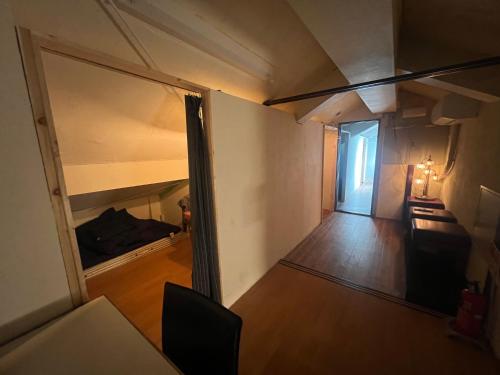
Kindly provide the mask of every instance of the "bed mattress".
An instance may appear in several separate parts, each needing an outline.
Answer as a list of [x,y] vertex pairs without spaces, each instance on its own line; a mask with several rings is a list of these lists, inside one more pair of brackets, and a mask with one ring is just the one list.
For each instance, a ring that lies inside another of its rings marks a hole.
[[182,229],[178,226],[151,219],[139,219],[133,216],[124,209],[119,211],[111,208],[104,212],[97,218],[83,224],[76,228],[76,234],[83,268],[86,269],[119,256],[165,237],[176,234]]

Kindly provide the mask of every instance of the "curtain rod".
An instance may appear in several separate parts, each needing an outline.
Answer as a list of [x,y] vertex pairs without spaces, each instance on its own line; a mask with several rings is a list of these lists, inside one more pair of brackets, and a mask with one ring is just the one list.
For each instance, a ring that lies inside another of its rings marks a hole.
[[312,92],[276,99],[269,99],[263,102],[263,105],[269,106],[277,104],[292,102],[319,97],[352,91],[362,89],[396,83],[400,82],[425,78],[431,78],[439,76],[457,73],[468,70],[482,68],[491,66],[500,65],[500,56],[493,57],[456,64],[435,68],[424,70],[418,72],[410,73],[359,83]]

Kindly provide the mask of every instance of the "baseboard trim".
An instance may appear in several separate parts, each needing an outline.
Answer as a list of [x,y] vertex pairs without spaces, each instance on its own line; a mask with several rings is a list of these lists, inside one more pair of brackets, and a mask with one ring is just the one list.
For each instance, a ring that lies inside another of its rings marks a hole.
[[85,279],[91,278],[117,267],[135,260],[149,254],[174,245],[179,241],[187,237],[186,232],[180,232],[172,237],[166,237],[148,244],[117,257],[84,270],[84,275]]

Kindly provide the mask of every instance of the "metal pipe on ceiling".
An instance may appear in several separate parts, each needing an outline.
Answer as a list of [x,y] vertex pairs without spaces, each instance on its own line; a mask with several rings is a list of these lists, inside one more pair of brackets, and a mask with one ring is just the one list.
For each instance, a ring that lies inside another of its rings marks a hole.
[[319,97],[379,86],[424,78],[431,78],[445,75],[458,73],[469,70],[493,66],[500,65],[500,56],[493,57],[456,64],[410,73],[360,83],[344,86],[331,88],[277,99],[269,99],[263,102],[263,105],[269,106],[284,103],[292,102]]

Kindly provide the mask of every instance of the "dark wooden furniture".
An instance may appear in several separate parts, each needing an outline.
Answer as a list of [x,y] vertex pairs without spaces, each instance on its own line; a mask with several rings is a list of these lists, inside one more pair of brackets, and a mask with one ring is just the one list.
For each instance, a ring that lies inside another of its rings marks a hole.
[[406,299],[411,302],[420,304],[451,315],[455,314],[459,302],[460,290],[466,286],[465,273],[471,242],[470,238],[466,230],[459,224],[447,222],[421,219],[411,219],[411,238],[406,250],[406,264],[407,284]]
[[430,200],[424,200],[420,199],[415,196],[409,196],[407,199],[407,203],[408,207],[416,206],[421,207],[433,208],[438,209],[445,209],[445,205],[444,204],[441,200],[437,198]]
[[422,219],[447,222],[458,223],[456,218],[451,211],[440,209],[429,208],[414,206],[409,208],[408,220],[414,219]]
[[410,195],[406,196],[403,209],[403,220],[409,224],[408,218],[409,216],[409,211],[411,207],[417,207],[433,209],[445,209],[445,205],[441,200],[437,198],[430,200],[426,200],[418,199],[416,196]]
[[203,295],[192,290],[175,284],[165,283],[162,323],[162,337],[163,351],[185,375],[209,374],[236,375],[238,371],[239,346],[242,321],[240,317],[223,306],[216,303]]

